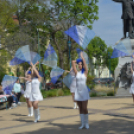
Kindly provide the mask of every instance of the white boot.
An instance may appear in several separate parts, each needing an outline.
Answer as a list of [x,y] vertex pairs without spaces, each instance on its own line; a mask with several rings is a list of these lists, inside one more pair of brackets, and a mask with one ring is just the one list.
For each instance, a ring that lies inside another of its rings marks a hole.
[[31,107],[30,110],[30,116],[33,116],[33,107]]
[[39,108],[37,109],[38,113],[37,111],[38,115],[38,122],[40,119],[40,115]]
[[34,109],[34,114],[35,120],[34,121],[35,123],[38,122],[38,109]]
[[86,129],[89,129],[88,116],[88,114],[84,114],[84,120],[85,120],[84,124]]
[[74,103],[74,109],[78,108],[77,107],[77,105],[75,101]]
[[80,125],[79,129],[83,129],[84,127],[84,114],[80,114],[81,123],[81,127]]
[[30,118],[31,114],[31,108],[28,107],[28,111],[29,113],[28,115]]

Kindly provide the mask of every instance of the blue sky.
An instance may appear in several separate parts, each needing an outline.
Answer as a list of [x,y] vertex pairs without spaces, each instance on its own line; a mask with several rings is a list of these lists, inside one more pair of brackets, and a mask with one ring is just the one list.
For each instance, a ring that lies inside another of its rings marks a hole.
[[93,29],[97,36],[99,36],[104,40],[107,45],[114,45],[117,41],[123,37],[123,31],[122,33],[123,26],[121,17],[122,13],[122,7],[121,3],[118,3],[111,0],[99,0],[98,7],[99,5],[99,20],[94,22],[93,27]]

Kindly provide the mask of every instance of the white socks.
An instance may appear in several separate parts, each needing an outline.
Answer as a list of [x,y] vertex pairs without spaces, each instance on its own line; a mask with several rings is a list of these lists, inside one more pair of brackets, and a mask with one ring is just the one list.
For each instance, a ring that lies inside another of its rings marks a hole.
[[33,107],[29,107],[28,110],[29,112],[28,116],[30,116],[28,117],[33,116]]
[[34,109],[34,113],[35,121],[34,120],[35,123],[39,121],[40,120],[40,116],[39,107],[38,109]]
[[74,109],[78,109],[78,106],[76,102],[74,102]]
[[79,129],[83,129],[85,127],[87,129],[89,129],[88,116],[88,114],[80,114],[81,122],[81,127],[80,125]]

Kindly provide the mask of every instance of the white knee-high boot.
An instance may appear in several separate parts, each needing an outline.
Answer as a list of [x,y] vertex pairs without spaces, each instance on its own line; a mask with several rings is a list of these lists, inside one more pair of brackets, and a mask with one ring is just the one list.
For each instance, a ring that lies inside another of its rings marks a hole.
[[37,111],[38,115],[38,120],[40,120],[40,113],[39,108],[37,109],[38,113]]
[[35,123],[38,122],[38,109],[34,109],[34,114],[35,120],[34,121]]
[[31,116],[31,108],[28,107],[28,112],[29,112],[28,116]]
[[77,107],[77,103],[75,101],[74,103],[74,109],[78,108]]
[[33,107],[31,107],[30,110],[30,116],[33,116]]
[[80,114],[81,123],[81,127],[80,125],[79,129],[83,129],[84,127],[84,114]]
[[86,129],[89,129],[89,125],[88,118],[88,114],[84,114],[84,121],[85,119],[84,125]]
[[33,116],[33,107],[29,107],[28,110],[29,112],[28,116],[30,116],[28,117]]

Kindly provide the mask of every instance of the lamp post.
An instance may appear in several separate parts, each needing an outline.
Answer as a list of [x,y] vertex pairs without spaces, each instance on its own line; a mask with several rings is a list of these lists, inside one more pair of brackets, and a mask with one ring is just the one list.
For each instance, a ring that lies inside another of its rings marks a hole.
[[110,52],[108,52],[109,64],[109,79],[111,75],[111,63]]
[[[38,36],[38,52],[40,56],[40,49],[39,36],[39,28],[37,28]],[[39,62],[39,72],[40,70],[40,60]]]
[[69,51],[69,63],[71,69],[71,41],[69,39],[68,43]]
[[[69,59],[70,69],[71,67],[71,43],[70,36],[68,36],[68,42],[67,42],[69,49]],[[68,30],[70,26],[71,28],[71,20],[69,19],[70,24],[68,26]]]

